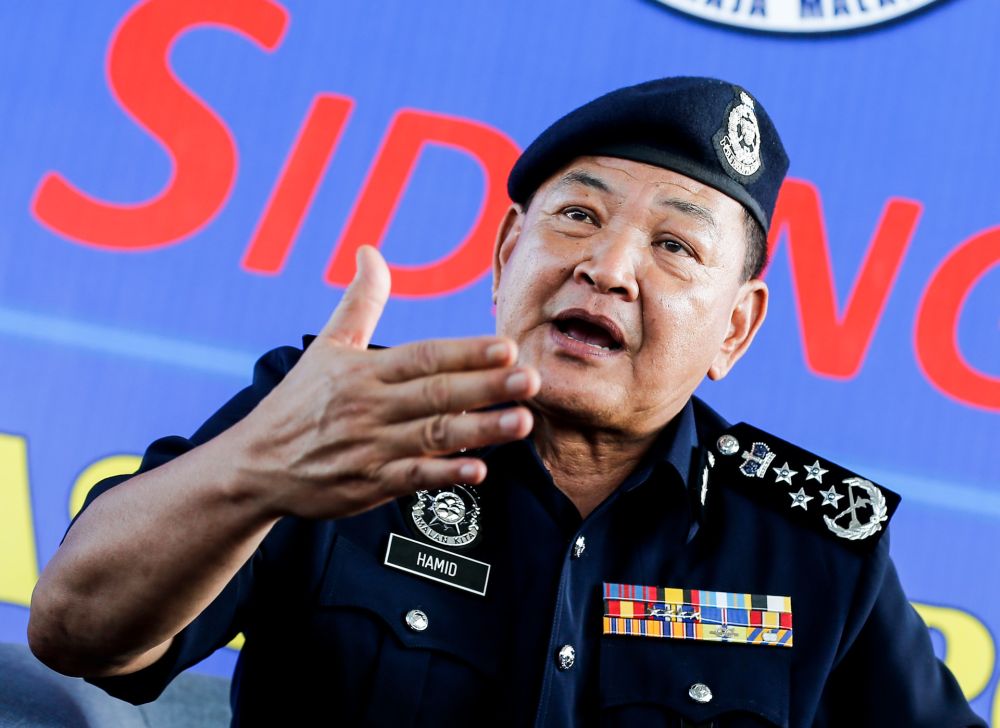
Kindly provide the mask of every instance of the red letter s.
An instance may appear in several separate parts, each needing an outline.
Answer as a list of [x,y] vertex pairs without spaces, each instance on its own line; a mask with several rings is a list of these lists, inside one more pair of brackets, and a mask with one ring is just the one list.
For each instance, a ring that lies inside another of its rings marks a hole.
[[207,0],[148,0],[131,9],[115,32],[109,48],[107,71],[109,84],[118,102],[139,124],[166,147],[175,168],[165,188],[153,199],[135,204],[106,203],[82,192],[54,171],[42,178],[31,208],[41,223],[55,232],[85,244],[117,250],[143,250],[174,243],[207,223],[226,201],[236,174],[237,154],[230,132],[218,116],[183,86],[170,69],[167,60],[171,46],[182,33],[196,26],[215,25],[239,32],[270,51],[278,45],[288,22],[286,10],[271,0],[242,0],[238,2],[214,2]]

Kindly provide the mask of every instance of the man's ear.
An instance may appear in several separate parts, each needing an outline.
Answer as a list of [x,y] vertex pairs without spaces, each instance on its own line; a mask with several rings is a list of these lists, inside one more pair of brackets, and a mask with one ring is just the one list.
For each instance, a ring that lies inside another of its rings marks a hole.
[[752,279],[742,284],[731,313],[729,330],[707,373],[711,380],[716,381],[725,377],[735,364],[748,349],[766,316],[769,293],[766,283],[759,279]]
[[492,268],[493,274],[492,297],[493,303],[496,304],[502,270],[512,253],[521,231],[523,217],[521,205],[513,203],[507,211],[499,227],[494,247]]

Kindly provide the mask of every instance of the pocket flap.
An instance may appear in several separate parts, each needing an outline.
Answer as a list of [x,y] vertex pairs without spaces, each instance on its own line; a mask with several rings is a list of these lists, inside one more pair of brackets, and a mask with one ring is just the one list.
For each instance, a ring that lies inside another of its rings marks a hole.
[[640,703],[657,704],[696,724],[709,722],[727,714],[752,714],[782,728],[788,724],[789,698],[790,650],[766,646],[702,642],[698,641],[626,636],[608,636],[601,639],[601,701],[604,708]]
[[[404,646],[441,651],[457,657],[471,666],[486,673],[494,672],[498,648],[491,622],[491,608],[485,597],[465,592],[448,585],[414,575],[386,566],[375,556],[340,535],[337,540],[321,587],[320,602],[322,606],[362,610],[379,618]],[[407,615],[415,610],[422,612],[426,621],[410,619],[419,629],[415,629],[407,623]]]

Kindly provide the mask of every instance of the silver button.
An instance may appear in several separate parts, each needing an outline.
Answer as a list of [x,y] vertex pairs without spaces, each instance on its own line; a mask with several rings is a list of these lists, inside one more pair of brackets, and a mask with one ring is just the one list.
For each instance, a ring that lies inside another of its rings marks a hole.
[[572,646],[567,644],[560,649],[557,656],[557,662],[559,670],[565,671],[573,667],[575,660],[575,650]]
[[690,698],[699,703],[704,704],[708,703],[712,700],[713,696],[711,689],[706,685],[702,683],[695,683],[690,686],[688,693]]
[[584,536],[581,535],[576,538],[573,548],[572,553],[573,558],[579,558],[584,552],[586,548],[586,544]]
[[405,617],[405,623],[410,629],[416,632],[421,632],[427,629],[429,622],[427,615],[423,611],[416,609],[408,611]]
[[729,434],[725,434],[720,437],[717,442],[717,448],[720,453],[724,455],[732,455],[738,452],[740,448],[740,445],[737,439],[733,436]]

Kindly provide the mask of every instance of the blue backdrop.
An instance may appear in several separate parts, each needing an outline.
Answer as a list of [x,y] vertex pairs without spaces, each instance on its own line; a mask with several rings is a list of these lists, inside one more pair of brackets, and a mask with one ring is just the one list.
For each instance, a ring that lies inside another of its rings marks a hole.
[[[166,433],[187,434],[245,382],[257,354],[319,328],[343,291],[331,256],[361,242],[377,242],[404,280],[377,330],[380,344],[491,331],[487,230],[496,224],[504,174],[516,151],[566,110],[615,87],[664,75],[711,75],[745,85],[763,101],[783,136],[793,162],[775,220],[771,316],[750,353],[725,382],[703,386],[700,394],[732,421],[747,420],[901,492],[904,501],[893,521],[892,548],[905,585],[978,712],[995,711],[995,634],[1000,630],[998,437],[1000,433],[1000,208],[997,204],[1000,6],[993,0],[930,2],[858,0],[572,0],[434,3],[282,0],[162,0],[89,3],[38,0],[0,5],[0,24],[11,32],[0,48],[0,138],[4,171],[0,176],[0,640],[23,641],[31,584],[58,544],[81,493],[96,477],[129,468],[148,442]],[[225,673],[235,653],[228,649],[200,668]]]

